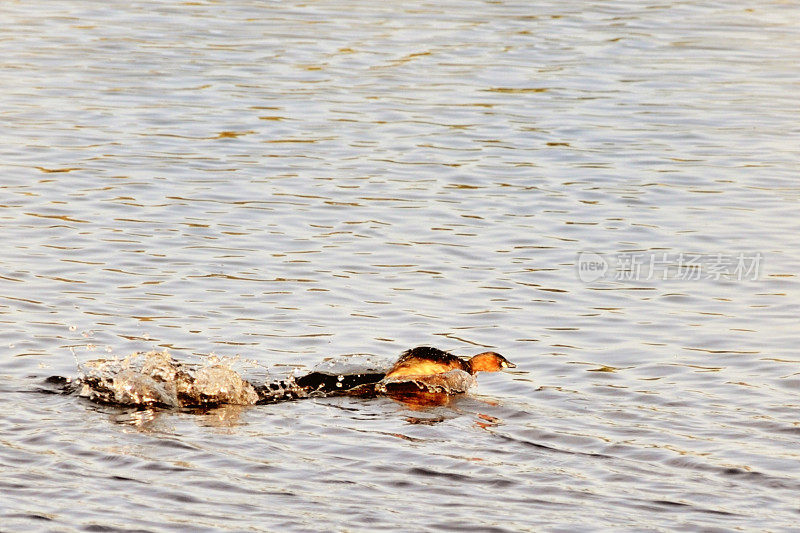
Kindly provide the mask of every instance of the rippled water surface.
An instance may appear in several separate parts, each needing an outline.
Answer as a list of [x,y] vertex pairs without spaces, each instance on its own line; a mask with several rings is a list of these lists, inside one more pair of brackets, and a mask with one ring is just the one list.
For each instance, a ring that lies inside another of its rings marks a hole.
[[[800,7],[794,2],[316,1],[5,1],[0,4],[0,314],[0,524],[9,530],[434,531],[793,529],[800,519],[800,352],[798,344],[800,93]],[[209,356],[237,357],[253,382],[325,363],[389,362],[406,349],[426,343],[466,356],[492,348],[519,366],[510,372],[482,375],[474,392],[440,407],[418,408],[388,399],[328,398],[199,412],[128,410],[35,391],[48,375],[76,376],[78,362],[167,347],[178,360],[196,363]],[[579,252],[617,261],[602,277],[579,275]],[[674,263],[702,256],[702,275],[682,275]],[[751,261],[747,276],[726,262],[732,258]]]

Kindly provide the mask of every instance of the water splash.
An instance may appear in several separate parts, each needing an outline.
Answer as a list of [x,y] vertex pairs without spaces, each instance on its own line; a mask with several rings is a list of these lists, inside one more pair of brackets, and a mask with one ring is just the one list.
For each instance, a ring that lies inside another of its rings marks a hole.
[[224,404],[251,405],[257,403],[259,396],[254,387],[242,378],[232,365],[236,363],[236,359],[221,357],[210,357],[200,365],[191,365],[178,362],[166,350],[134,353],[122,359],[94,360],[79,365],[81,386],[80,395],[95,402],[138,407],[210,407]]
[[208,356],[201,365],[184,363],[174,360],[168,350],[133,353],[122,359],[98,359],[79,364],[79,395],[99,403],[144,408],[201,408],[228,405],[249,405],[274,403],[314,397],[349,396],[368,398],[383,395],[391,397],[450,395],[465,393],[477,383],[475,377],[465,371],[456,369],[440,374],[385,379],[383,372],[370,369],[356,373],[333,373],[314,371],[304,375],[291,374],[283,379],[256,386],[243,378],[233,367],[240,362],[238,358]]

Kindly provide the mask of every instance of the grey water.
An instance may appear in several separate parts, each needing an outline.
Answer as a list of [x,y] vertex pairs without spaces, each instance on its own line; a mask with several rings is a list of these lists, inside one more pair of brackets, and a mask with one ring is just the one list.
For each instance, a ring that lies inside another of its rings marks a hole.
[[[800,5],[794,2],[474,1],[135,1],[11,0],[0,2],[0,529],[4,531],[357,531],[798,530],[800,509],[800,350],[798,344],[800,161]],[[327,365],[386,363],[416,345],[434,345],[465,357],[491,348],[518,365],[513,371],[479,375],[477,389],[438,407],[419,407],[385,398],[318,398],[256,406],[229,405],[205,411],[127,409],[37,390],[48,375],[78,376],[78,363],[167,348],[175,359],[198,365],[210,357],[237,358],[251,383]]]

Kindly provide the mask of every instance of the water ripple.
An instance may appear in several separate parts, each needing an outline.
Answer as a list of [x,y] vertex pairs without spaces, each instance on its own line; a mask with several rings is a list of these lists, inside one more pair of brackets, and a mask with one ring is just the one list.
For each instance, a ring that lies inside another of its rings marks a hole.
[[[53,528],[170,531],[192,526],[207,529],[485,530],[584,529],[587,515],[598,528],[791,529],[797,521],[797,323],[797,215],[797,6],[787,3],[757,5],[675,3],[462,2],[458,8],[423,2],[165,2],[153,0],[97,5],[61,0],[49,3],[46,17],[35,2],[4,3],[0,36],[0,222],[5,244],[0,263],[0,344],[3,523],[9,529]],[[201,414],[95,407],[71,397],[31,393],[47,375],[76,376],[76,362],[167,347],[189,362],[237,354],[277,373],[366,356],[385,362],[422,343],[464,354],[491,347],[519,365],[513,374],[482,376],[476,394],[422,412],[386,399],[324,399],[256,407],[227,406]],[[763,255],[756,279],[671,277],[657,274],[582,282],[577,272],[581,252],[659,260],[664,254]],[[179,517],[163,501],[180,503]]]

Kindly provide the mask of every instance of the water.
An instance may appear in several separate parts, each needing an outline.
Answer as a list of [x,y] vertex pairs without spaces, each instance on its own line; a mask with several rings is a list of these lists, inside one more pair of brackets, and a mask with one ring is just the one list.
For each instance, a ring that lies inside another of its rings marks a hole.
[[[800,8],[792,2],[393,2],[81,2],[4,1],[0,7],[0,217],[4,245],[0,263],[0,481],[3,530],[93,531],[390,530],[796,530],[800,516],[798,290],[798,48]],[[249,380],[366,360],[388,363],[406,349],[424,343],[466,355],[493,348],[518,365],[513,371],[479,376],[477,389],[440,407],[416,408],[387,399],[330,398],[198,412],[129,410],[34,391],[48,375],[76,376],[78,362],[167,347],[181,361],[199,364],[212,355],[256,361]],[[588,282],[576,272],[580,251],[631,267]],[[701,280],[680,273],[674,263],[703,256]],[[759,258],[755,280],[726,262]]]

